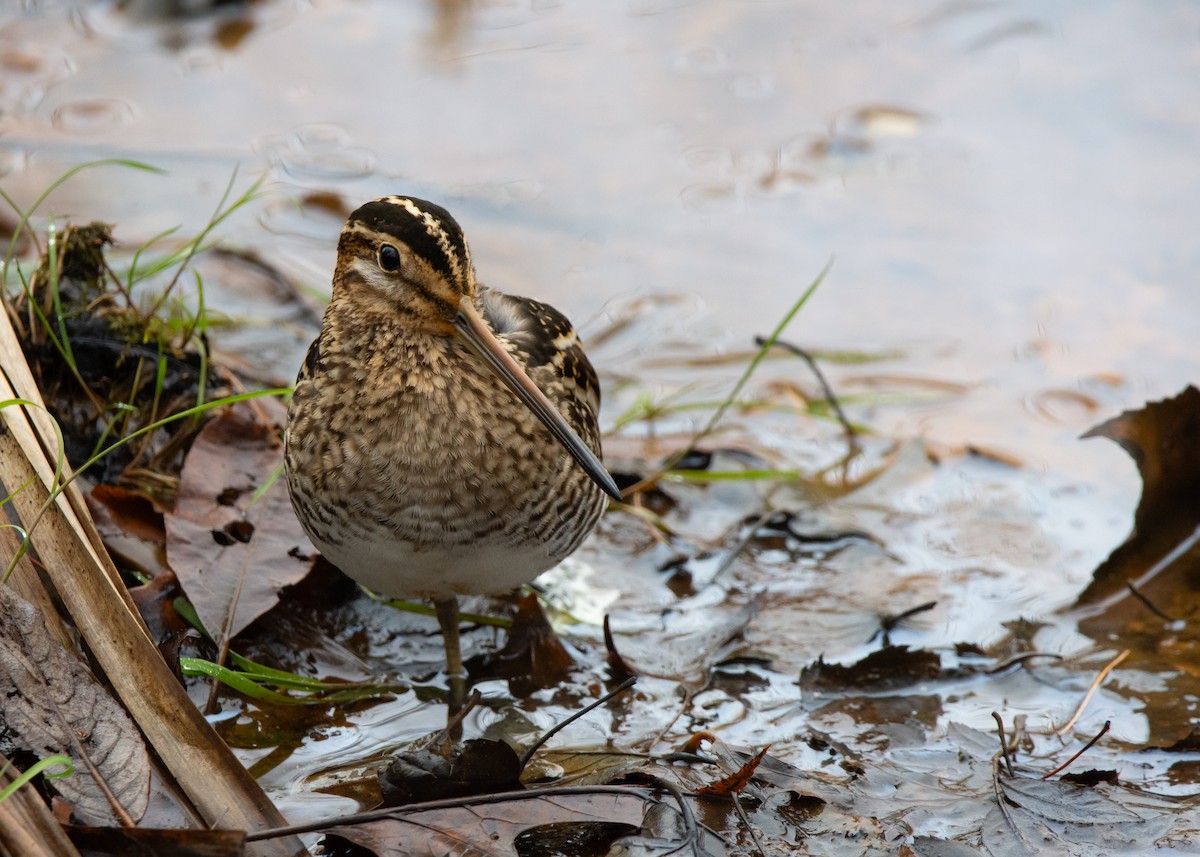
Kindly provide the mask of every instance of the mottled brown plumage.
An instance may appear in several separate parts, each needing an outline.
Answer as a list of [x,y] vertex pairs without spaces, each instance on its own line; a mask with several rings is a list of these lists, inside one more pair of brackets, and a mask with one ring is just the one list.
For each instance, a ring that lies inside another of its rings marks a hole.
[[[467,245],[456,222],[440,207],[421,200],[391,196],[365,205],[351,215],[341,235],[332,295],[321,333],[308,352],[289,411],[286,470],[293,506],[315,545],[340,569],[372,590],[393,597],[431,597],[439,604],[452,675],[459,667],[448,627],[457,594],[501,593],[529,581],[570,554],[594,526],[614,486],[599,462],[597,378],[568,320],[550,306],[476,285]],[[526,390],[529,380],[542,392]]]

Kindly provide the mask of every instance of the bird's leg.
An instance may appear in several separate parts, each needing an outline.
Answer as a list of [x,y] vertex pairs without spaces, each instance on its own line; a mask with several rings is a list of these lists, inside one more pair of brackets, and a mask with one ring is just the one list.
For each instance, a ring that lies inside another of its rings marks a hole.
[[449,689],[449,716],[453,717],[461,708],[465,701],[466,693],[466,676],[463,666],[460,643],[459,624],[459,604],[455,594],[448,597],[433,600],[438,620],[443,634]]

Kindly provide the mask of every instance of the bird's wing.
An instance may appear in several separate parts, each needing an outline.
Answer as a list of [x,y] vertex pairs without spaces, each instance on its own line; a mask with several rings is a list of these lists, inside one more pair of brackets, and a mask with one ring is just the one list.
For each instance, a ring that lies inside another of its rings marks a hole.
[[[545,394],[554,402],[577,431],[587,422],[594,426],[600,403],[600,390],[597,376],[570,321],[555,308],[545,303],[480,286],[478,290],[479,307],[483,316],[500,339],[512,343],[519,353],[519,361]],[[574,413],[582,403],[591,411],[587,415]]]

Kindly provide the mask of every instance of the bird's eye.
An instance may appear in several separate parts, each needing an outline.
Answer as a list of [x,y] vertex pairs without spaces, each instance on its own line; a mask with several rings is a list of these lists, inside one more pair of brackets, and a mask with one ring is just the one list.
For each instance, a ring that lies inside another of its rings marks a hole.
[[379,264],[382,269],[387,272],[394,272],[400,267],[401,257],[397,248],[389,244],[385,244],[379,248],[378,258]]

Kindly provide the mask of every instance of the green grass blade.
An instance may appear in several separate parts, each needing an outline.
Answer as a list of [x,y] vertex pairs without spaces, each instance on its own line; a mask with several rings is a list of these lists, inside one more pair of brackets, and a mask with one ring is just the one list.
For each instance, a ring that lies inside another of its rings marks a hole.
[[186,676],[206,676],[214,679],[236,691],[259,701],[282,705],[299,705],[304,703],[303,699],[280,694],[263,687],[245,673],[238,672],[201,658],[179,657],[180,671]]
[[[20,774],[15,780],[0,791],[0,803],[5,800],[39,774],[43,774],[46,779],[55,779],[67,777],[73,774],[73,766],[69,757],[61,754],[57,754],[37,761],[28,769]],[[65,770],[57,772],[48,772],[47,768],[58,765],[64,766]],[[12,762],[5,765],[5,772]]]

